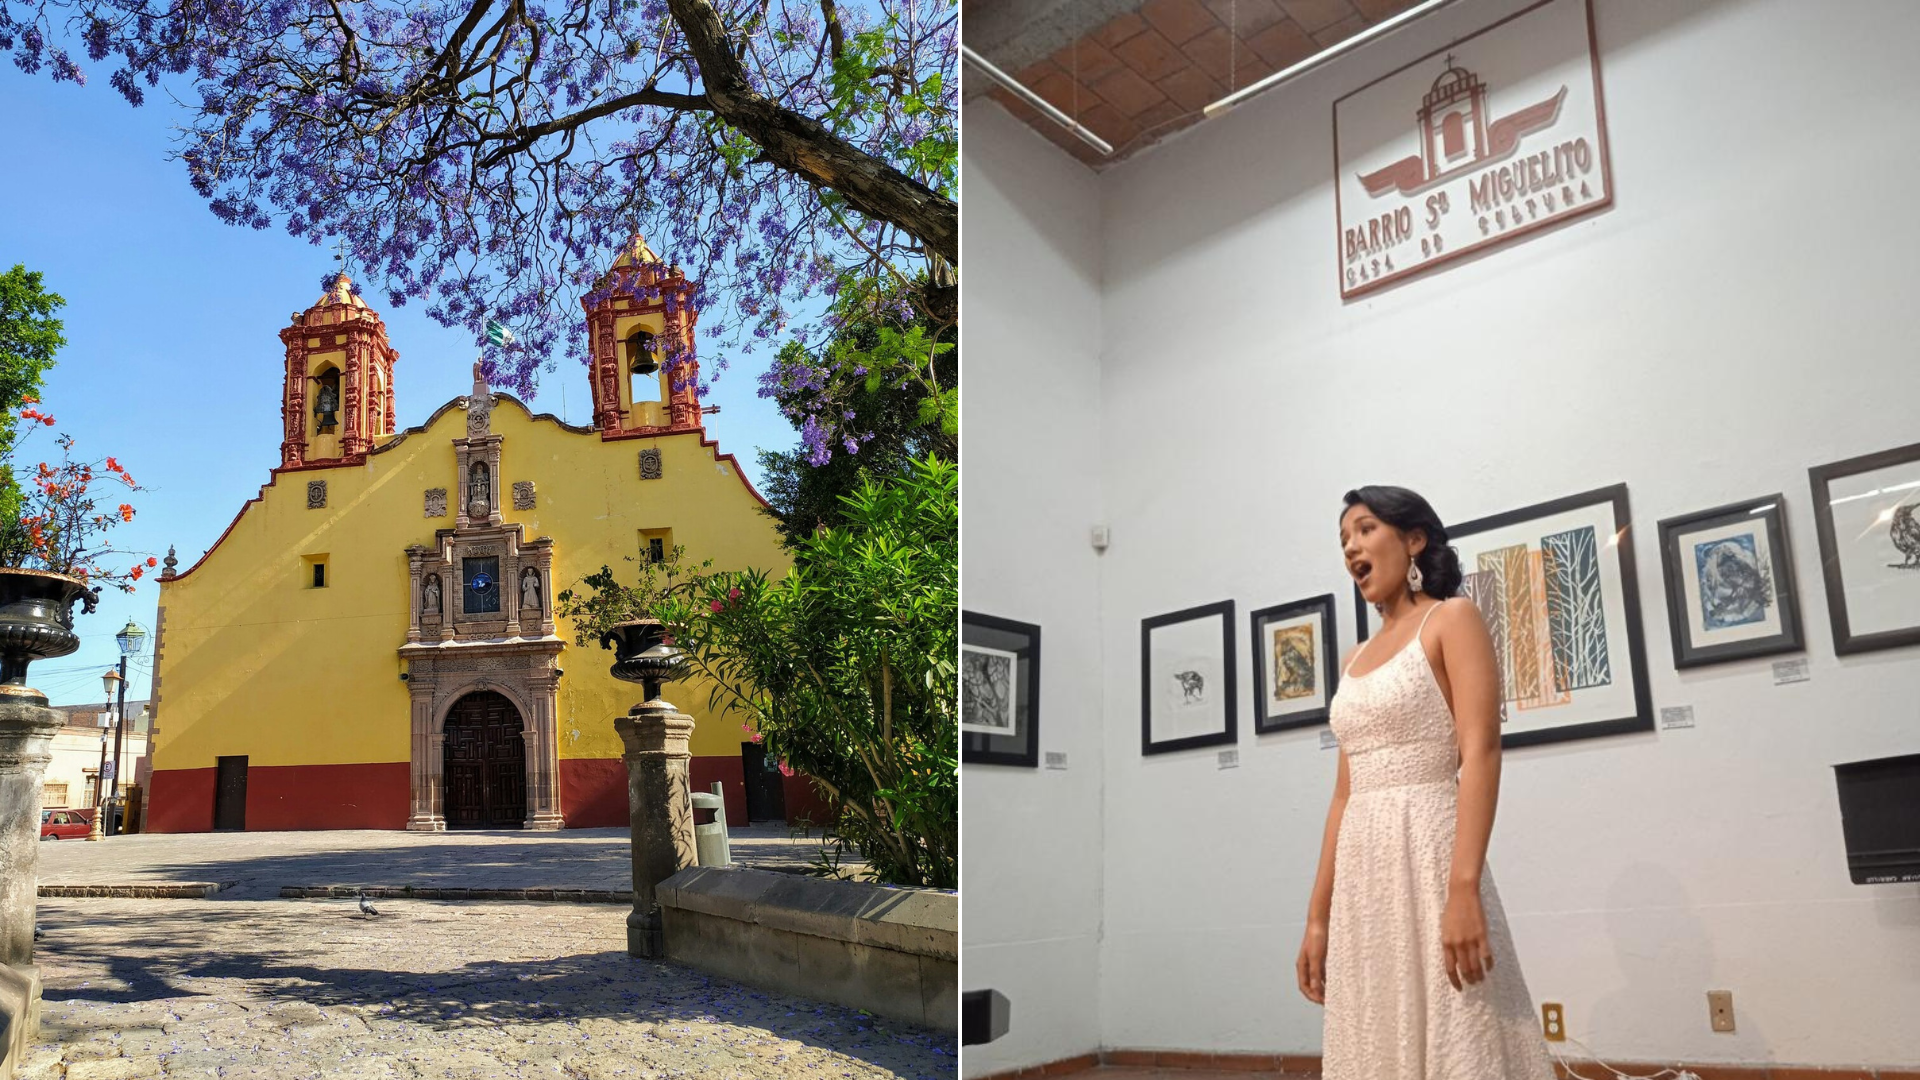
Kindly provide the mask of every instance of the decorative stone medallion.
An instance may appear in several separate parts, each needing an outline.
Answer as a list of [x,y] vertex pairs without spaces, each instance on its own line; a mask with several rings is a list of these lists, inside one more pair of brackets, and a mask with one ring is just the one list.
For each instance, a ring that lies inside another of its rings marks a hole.
[[327,504],[327,482],[323,480],[310,480],[307,486],[307,508],[312,509],[326,508]]
[[517,510],[529,510],[534,509],[536,504],[535,493],[535,484],[531,481],[516,481],[512,485],[513,508]]
[[447,497],[448,493],[446,488],[432,488],[424,491],[424,517],[429,519],[447,517]]
[[640,478],[645,479],[660,479],[663,475],[661,452],[656,448],[650,448],[639,451],[639,462]]

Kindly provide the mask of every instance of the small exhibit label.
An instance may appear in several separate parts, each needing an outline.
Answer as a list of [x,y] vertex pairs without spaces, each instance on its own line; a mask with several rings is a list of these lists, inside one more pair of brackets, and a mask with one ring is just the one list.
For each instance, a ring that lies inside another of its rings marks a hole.
[[1684,706],[1664,707],[1660,709],[1661,725],[1663,729],[1678,729],[1695,727],[1694,709],[1689,704]]
[[1223,769],[1239,767],[1239,757],[1237,749],[1218,751],[1218,768]]
[[1044,752],[1044,765],[1046,769],[1062,771],[1067,770],[1067,754],[1063,752]]
[[1775,685],[1781,685],[1809,681],[1808,662],[1804,657],[1800,659],[1776,661],[1772,664],[1772,668]]
[[1325,729],[1320,732],[1320,748],[1324,750],[1336,748],[1338,744],[1336,736],[1330,729]]

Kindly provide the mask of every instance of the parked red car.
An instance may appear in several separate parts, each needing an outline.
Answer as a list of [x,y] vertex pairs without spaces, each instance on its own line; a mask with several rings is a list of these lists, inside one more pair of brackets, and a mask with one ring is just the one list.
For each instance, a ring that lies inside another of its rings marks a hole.
[[65,839],[85,839],[90,833],[92,811],[75,809],[43,809],[40,837],[41,841]]

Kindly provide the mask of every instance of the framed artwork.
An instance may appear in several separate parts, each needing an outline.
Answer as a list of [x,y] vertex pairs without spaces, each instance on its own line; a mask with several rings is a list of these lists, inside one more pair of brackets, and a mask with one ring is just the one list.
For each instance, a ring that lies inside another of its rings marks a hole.
[[1355,615],[1356,642],[1364,642],[1370,637],[1369,616],[1371,606],[1366,600],[1357,582],[1352,586]]
[[1142,754],[1147,755],[1236,742],[1236,673],[1232,646],[1234,606],[1230,600],[1143,619],[1141,629]]
[[1804,643],[1790,552],[1784,524],[1784,496],[1775,494],[1660,521],[1659,536],[1675,668],[1686,668],[1804,649]]
[[1920,443],[1813,468],[1810,474],[1815,519],[1836,653],[1845,655],[1920,643]]
[[1254,680],[1255,733],[1266,733],[1327,723],[1332,697],[1337,688],[1339,648],[1334,594],[1259,609],[1250,614]]
[[1493,639],[1500,687],[1502,746],[1512,747],[1653,729],[1626,486],[1617,485],[1449,527],[1464,573],[1463,592],[1477,605]]
[[961,650],[961,734],[963,763],[1001,765],[1037,768],[1039,762],[1040,626],[963,610]]

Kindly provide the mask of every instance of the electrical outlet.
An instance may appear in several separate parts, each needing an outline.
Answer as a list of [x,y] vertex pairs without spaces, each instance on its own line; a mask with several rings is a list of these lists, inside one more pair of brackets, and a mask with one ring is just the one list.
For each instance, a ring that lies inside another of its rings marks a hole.
[[1735,1031],[1735,1021],[1731,991],[1709,991],[1707,995],[1710,1009],[1710,1019],[1712,1030],[1716,1032],[1730,1033]]
[[1566,1037],[1563,1006],[1557,1003],[1543,1003],[1542,1008],[1544,1038],[1549,1041],[1564,1041]]

